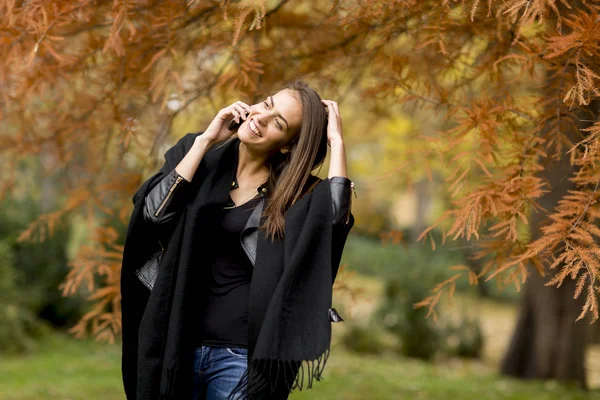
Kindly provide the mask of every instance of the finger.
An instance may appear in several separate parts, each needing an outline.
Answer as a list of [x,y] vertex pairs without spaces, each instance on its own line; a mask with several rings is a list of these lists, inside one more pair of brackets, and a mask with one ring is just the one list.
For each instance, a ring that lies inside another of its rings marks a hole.
[[332,103],[331,107],[334,109],[334,113],[335,113],[338,126],[341,130],[342,124],[342,122],[338,106],[336,102],[332,102]]
[[338,116],[333,105],[333,104],[330,103],[332,102],[328,102],[327,107],[328,113],[330,118],[337,118]]
[[331,101],[331,105],[333,108],[338,118],[340,117],[339,110],[337,102],[333,101]]
[[240,118],[240,114],[238,110],[233,107],[231,107],[230,111],[233,116],[236,123],[238,123]]
[[334,118],[337,123],[339,129],[341,132],[342,126],[342,122],[337,102],[329,100],[326,100],[326,101],[328,105],[329,115],[329,119]]
[[333,121],[337,121],[338,117],[333,108],[334,107],[330,107],[329,110],[329,119]]
[[251,107],[247,104],[241,101],[236,101],[238,102],[234,103],[240,106],[249,113],[250,113],[251,109]]
[[341,127],[342,122],[339,110],[337,106],[337,103],[334,107],[334,110],[337,116],[338,123]]
[[235,105],[234,107],[238,112],[240,114],[241,118],[245,120],[247,116],[247,112],[243,107],[239,105]]
[[333,109],[335,116],[339,118],[339,111],[336,102],[331,100],[322,100],[327,107],[328,112],[329,111]]

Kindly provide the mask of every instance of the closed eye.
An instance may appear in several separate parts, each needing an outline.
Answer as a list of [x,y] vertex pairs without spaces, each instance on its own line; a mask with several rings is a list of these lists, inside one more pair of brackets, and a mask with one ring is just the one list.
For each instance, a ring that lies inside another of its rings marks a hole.
[[[283,128],[281,124],[277,121],[276,120],[276,124],[278,128],[279,129],[283,131]],[[265,100],[263,103],[265,108],[268,109],[268,104]]]

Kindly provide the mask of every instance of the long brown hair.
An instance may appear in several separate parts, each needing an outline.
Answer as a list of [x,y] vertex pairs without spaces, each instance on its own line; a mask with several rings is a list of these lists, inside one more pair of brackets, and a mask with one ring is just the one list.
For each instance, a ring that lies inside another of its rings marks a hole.
[[267,184],[270,194],[264,211],[265,221],[261,227],[273,241],[275,237],[284,238],[285,213],[296,201],[310,190],[307,185],[311,171],[323,164],[327,151],[327,113],[320,97],[317,92],[300,79],[297,79],[285,86],[299,97],[302,105],[302,122],[295,136],[289,144],[291,150],[285,154],[278,152],[269,159],[270,173]]

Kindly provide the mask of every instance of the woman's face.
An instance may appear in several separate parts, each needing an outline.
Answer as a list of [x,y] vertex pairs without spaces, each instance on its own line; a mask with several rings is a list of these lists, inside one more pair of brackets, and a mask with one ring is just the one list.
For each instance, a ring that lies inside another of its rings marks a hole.
[[271,155],[278,151],[286,152],[288,149],[286,145],[292,140],[299,130],[302,120],[302,106],[300,101],[289,89],[285,89],[272,96],[268,96],[260,102],[251,106],[251,110],[248,116],[238,129],[238,136],[245,145],[255,151],[259,151]]

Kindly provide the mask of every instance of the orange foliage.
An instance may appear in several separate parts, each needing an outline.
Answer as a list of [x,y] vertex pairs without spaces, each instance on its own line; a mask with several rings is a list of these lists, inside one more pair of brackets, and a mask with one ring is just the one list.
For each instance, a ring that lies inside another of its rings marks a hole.
[[[44,155],[52,161],[43,165],[43,173],[60,181],[64,196],[58,209],[40,216],[22,235],[21,239],[42,238],[59,219],[81,213],[95,233],[92,242],[80,249],[63,289],[67,295],[87,286],[94,307],[74,329],[77,335],[90,331],[104,340],[113,340],[120,328],[119,292],[120,245],[112,226],[125,222],[131,210],[131,196],[149,171],[155,170],[178,115],[189,119],[202,112],[201,121],[207,124],[219,105],[244,92],[251,101],[296,76],[305,75],[340,102],[349,91],[363,97],[364,108],[386,116],[386,105],[400,103],[429,107],[447,123],[445,131],[420,140],[419,155],[426,163],[429,177],[437,167],[446,177],[453,204],[433,226],[444,230],[444,238],[478,240],[480,258],[492,254],[478,275],[459,267],[457,275],[437,286],[420,305],[433,308],[443,292],[453,292],[456,280],[466,276],[472,282],[493,277],[505,283],[520,285],[526,280],[528,264],[555,277],[549,283],[557,286],[566,279],[578,279],[576,297],[585,293],[587,301],[582,312],[598,317],[597,280],[600,266],[598,188],[600,173],[600,123],[582,127],[582,114],[594,122],[598,113],[589,106],[599,98],[600,24],[597,1],[579,0],[575,6],[556,0],[523,1],[409,0],[267,2],[263,0],[223,1],[150,0],[99,2],[88,0],[32,1],[0,0],[0,154],[4,168],[0,183],[0,196],[17,187],[21,160]],[[569,178],[576,186],[554,209],[544,210],[538,201],[553,188],[542,174],[546,167],[568,156],[574,172]],[[531,242],[525,231],[532,218],[548,218],[541,237]],[[583,129],[577,141],[566,133]],[[179,101],[176,108],[168,106],[173,97]]]

